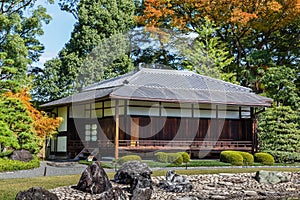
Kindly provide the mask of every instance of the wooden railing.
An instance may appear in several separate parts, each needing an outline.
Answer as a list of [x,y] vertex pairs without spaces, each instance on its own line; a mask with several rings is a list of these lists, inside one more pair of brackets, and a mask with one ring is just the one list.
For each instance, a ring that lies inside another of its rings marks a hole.
[[[252,142],[250,141],[175,141],[153,140],[141,140],[137,141],[125,140],[120,140],[119,143],[119,147],[120,149],[129,150],[154,150],[159,149],[170,150],[174,149],[195,150],[249,150],[249,152],[252,148]],[[99,147],[106,148],[114,148],[114,144],[112,142],[108,141],[98,141],[98,143]]]

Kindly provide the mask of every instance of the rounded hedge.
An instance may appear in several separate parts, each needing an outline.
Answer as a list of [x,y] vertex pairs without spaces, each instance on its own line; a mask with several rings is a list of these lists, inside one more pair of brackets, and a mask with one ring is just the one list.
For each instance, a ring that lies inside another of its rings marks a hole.
[[190,162],[190,155],[186,152],[180,152],[181,155],[183,159],[183,163],[187,163]]
[[0,172],[11,171],[22,170],[26,170],[30,169],[37,168],[40,166],[40,162],[38,158],[36,157],[34,157],[34,159],[28,162],[24,162],[16,160],[11,160],[5,157],[6,158],[0,158]]
[[247,152],[243,152],[239,151],[239,153],[243,158],[243,164],[246,165],[252,165],[254,162],[254,156],[251,154]]
[[264,164],[265,165],[273,165],[275,161],[273,156],[271,154],[267,153],[259,152],[261,153],[255,153],[254,156],[254,161],[260,163]]
[[233,151],[222,151],[220,155],[220,161],[222,162],[229,163],[233,165],[237,165],[238,166],[243,165],[243,156],[239,153],[241,152]]
[[177,164],[179,165],[183,163],[183,158],[181,154],[182,153],[169,153],[167,154],[168,162],[169,163]]
[[120,158],[119,157],[118,164],[122,165],[124,163],[128,161],[131,161],[136,160],[141,162],[142,160],[140,156],[136,155],[128,155],[124,156]]
[[158,152],[154,154],[154,160],[160,162],[164,163],[168,163],[168,158],[167,153],[162,152]]
[[0,152],[0,158],[7,157],[12,154],[14,150],[8,150],[4,152]]

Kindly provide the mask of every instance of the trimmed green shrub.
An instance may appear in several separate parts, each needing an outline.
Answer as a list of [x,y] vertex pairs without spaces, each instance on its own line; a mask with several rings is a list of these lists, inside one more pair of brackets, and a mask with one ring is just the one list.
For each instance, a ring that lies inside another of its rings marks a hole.
[[252,165],[254,162],[254,156],[251,154],[247,152],[243,152],[239,151],[238,152],[243,158],[243,164],[246,165]]
[[[80,164],[87,165],[88,165],[88,166],[93,164],[95,162],[93,161],[81,160],[77,162]],[[103,168],[107,168],[110,169],[114,167],[110,164],[102,162],[100,162],[100,163]]]
[[190,155],[186,152],[179,152],[181,155],[183,159],[183,163],[187,163],[190,162]]
[[271,154],[267,153],[259,152],[261,153],[255,153],[254,156],[254,161],[260,163],[264,164],[265,165],[273,165],[275,161],[274,162],[274,158]]
[[[300,153],[300,127],[299,129],[300,121],[300,116],[296,109],[293,109],[289,106],[277,106],[279,107],[269,108],[264,112],[259,115],[258,138],[261,153],[262,152],[268,152],[272,151],[279,152],[286,152],[284,153],[279,153],[282,155],[279,155],[280,162],[288,162],[290,156],[293,161],[294,154],[286,154],[287,152],[292,153]],[[277,153],[273,155],[276,161]]]
[[25,170],[29,169],[38,168],[40,166],[40,162],[38,158],[36,157],[34,157],[34,159],[28,162],[24,162],[15,160],[11,160],[7,158],[1,158],[0,161],[0,172],[8,171]]
[[164,163],[168,163],[168,158],[167,153],[162,152],[158,152],[154,154],[154,157],[155,161],[161,162]]
[[275,151],[264,151],[267,153],[271,154],[274,158],[277,163],[289,163],[300,162],[300,153],[292,152]]
[[136,155],[128,155],[124,156],[120,158],[119,157],[118,164],[120,164],[120,165],[128,161],[136,160],[141,162],[142,160],[140,156]]
[[243,157],[239,152],[233,151],[222,151],[220,155],[220,161],[222,162],[229,163],[233,165],[237,165],[238,166],[243,165]]
[[4,152],[0,152],[0,158],[5,157],[7,157],[12,154],[14,150],[8,150]]
[[87,165],[89,165],[93,164],[93,161],[81,160],[77,162],[80,164]]
[[168,159],[168,163],[171,163],[181,165],[183,162],[183,158],[181,154],[182,153],[168,153],[167,156]]

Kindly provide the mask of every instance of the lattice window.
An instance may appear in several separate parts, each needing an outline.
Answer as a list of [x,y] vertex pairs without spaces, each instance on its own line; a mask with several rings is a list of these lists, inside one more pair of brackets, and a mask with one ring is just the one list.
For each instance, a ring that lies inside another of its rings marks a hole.
[[86,124],[85,127],[85,141],[97,141],[97,124]]

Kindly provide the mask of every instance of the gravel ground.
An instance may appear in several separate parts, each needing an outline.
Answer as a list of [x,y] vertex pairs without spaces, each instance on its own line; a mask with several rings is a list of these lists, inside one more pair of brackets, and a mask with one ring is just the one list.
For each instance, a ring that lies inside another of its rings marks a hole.
[[[158,177],[152,177],[154,187],[151,200],[198,200],[215,199],[221,200],[225,199],[240,200],[255,200],[259,199],[272,200],[286,199],[288,197],[294,197],[295,200],[300,198],[300,173],[292,173],[286,172],[283,174],[292,174],[291,182],[275,184],[274,185],[270,184],[259,183],[254,179],[255,173],[229,174],[227,173],[217,174],[197,175],[187,176],[194,188],[190,192],[180,193],[167,192],[155,186],[162,180],[166,180],[164,176]],[[94,195],[77,190],[70,186],[63,187],[60,187],[50,190],[58,196],[60,200],[94,200],[101,199],[102,194],[94,194]],[[123,192],[127,195],[127,200],[131,199],[125,189],[127,186],[122,185],[112,182],[112,186],[116,186],[123,188]]]

